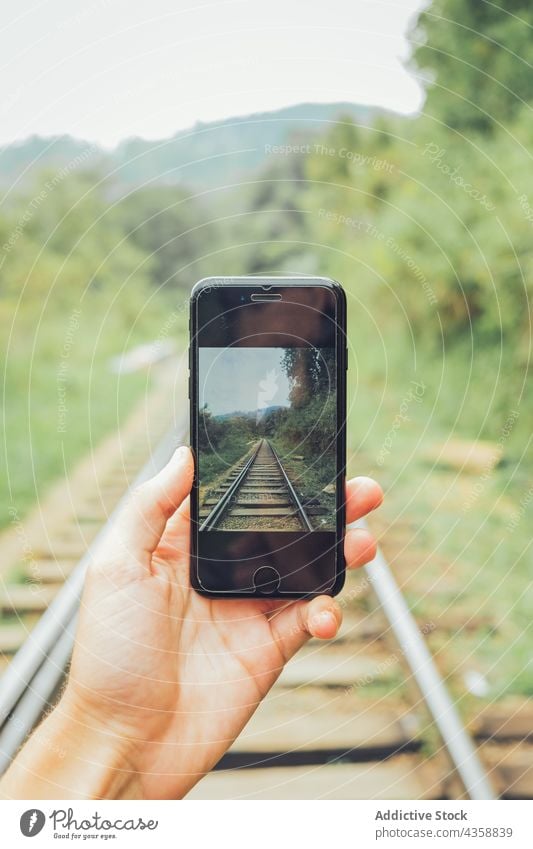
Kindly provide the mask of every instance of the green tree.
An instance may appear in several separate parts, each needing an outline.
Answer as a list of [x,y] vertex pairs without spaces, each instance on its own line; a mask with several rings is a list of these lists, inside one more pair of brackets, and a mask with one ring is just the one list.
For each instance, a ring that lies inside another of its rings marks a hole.
[[425,111],[459,130],[492,130],[498,124],[506,125],[517,113],[524,103],[530,103],[533,97],[533,6],[526,0],[494,0],[435,0],[420,16],[410,34],[415,45],[412,64],[429,82]]
[[122,228],[126,230],[130,242],[151,258],[151,278],[154,286],[189,287],[192,278],[190,267],[205,251],[205,244],[213,241],[213,235],[202,223],[195,204],[186,192],[179,188],[159,186],[139,189],[125,196],[117,203],[112,218],[119,221]]

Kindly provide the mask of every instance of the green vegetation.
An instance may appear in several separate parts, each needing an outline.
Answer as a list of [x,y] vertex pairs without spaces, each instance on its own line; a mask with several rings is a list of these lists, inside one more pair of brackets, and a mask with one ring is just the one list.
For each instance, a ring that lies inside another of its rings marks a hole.
[[493,131],[512,122],[524,103],[531,103],[531,78],[533,59],[533,45],[531,41],[531,5],[525,0],[482,2],[478,0],[434,0],[420,16],[411,34],[415,46],[413,68],[435,82],[430,88],[425,110],[455,130]]
[[172,310],[177,314],[172,334],[185,345],[187,313],[180,308],[184,297],[169,289],[155,297],[151,256],[131,239],[124,216],[107,202],[108,188],[94,175],[69,175],[60,180],[51,172],[43,172],[33,191],[17,196],[0,219],[0,337],[4,354],[4,385],[3,426],[5,437],[5,472],[1,475],[0,502],[1,522],[6,525],[10,506],[21,516],[42,494],[47,483],[62,474],[110,430],[117,429],[136,398],[146,387],[146,374],[118,375],[110,373],[110,358],[141,342],[158,339]]
[[241,458],[246,454],[257,440],[257,433],[254,420],[243,416],[235,416],[222,419],[213,416],[206,406],[201,410],[198,437],[200,458],[199,477],[202,487],[207,487],[219,476],[225,473]]

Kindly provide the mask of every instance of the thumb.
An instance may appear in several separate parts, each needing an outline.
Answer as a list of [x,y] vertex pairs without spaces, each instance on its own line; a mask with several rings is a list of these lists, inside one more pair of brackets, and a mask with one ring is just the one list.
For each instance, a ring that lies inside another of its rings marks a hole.
[[134,490],[118,516],[112,530],[111,546],[118,545],[122,553],[126,552],[133,560],[142,561],[151,556],[157,547],[165,529],[167,522],[188,495],[191,489],[193,476],[193,463],[191,451],[187,446],[180,446],[174,453],[166,465],[152,478],[141,484]]

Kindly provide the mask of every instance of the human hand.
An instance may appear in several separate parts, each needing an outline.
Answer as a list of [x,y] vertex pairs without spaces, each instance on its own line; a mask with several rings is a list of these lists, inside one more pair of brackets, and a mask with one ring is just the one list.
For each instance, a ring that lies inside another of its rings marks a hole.
[[[112,770],[113,778],[102,780],[86,794],[155,798],[181,798],[216,764],[246,724],[291,657],[311,636],[326,639],[334,637],[342,620],[339,604],[328,596],[293,602],[269,599],[216,600],[202,597],[191,588],[189,578],[189,495],[194,471],[190,450],[182,446],[158,475],[137,488],[113,525],[105,545],[88,569],[71,668],[65,692],[55,712],[84,744],[77,759],[91,763],[100,756],[104,771]],[[361,517],[382,503],[382,491],[376,483],[366,477],[347,482],[347,523]],[[374,558],[376,544],[367,530],[349,529],[344,542],[347,567],[357,567]],[[99,741],[94,749],[89,741]]]

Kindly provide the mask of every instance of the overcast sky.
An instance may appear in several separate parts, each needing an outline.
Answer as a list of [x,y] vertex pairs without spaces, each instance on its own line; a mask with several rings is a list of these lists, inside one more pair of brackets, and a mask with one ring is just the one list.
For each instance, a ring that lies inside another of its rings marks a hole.
[[279,348],[213,348],[199,347],[199,373],[200,407],[207,403],[210,411],[215,415],[238,411],[247,412],[264,409],[270,406],[288,406],[290,386],[285,371],[280,364],[285,349]]
[[300,102],[349,101],[364,104],[376,104],[402,112],[415,112],[422,103],[421,88],[401,63],[410,53],[404,32],[422,0],[213,0],[85,0],[21,0],[3,4],[0,30],[0,144],[36,133],[43,135],[66,133],[110,146],[126,137],[163,138],[195,123],[274,109]]

